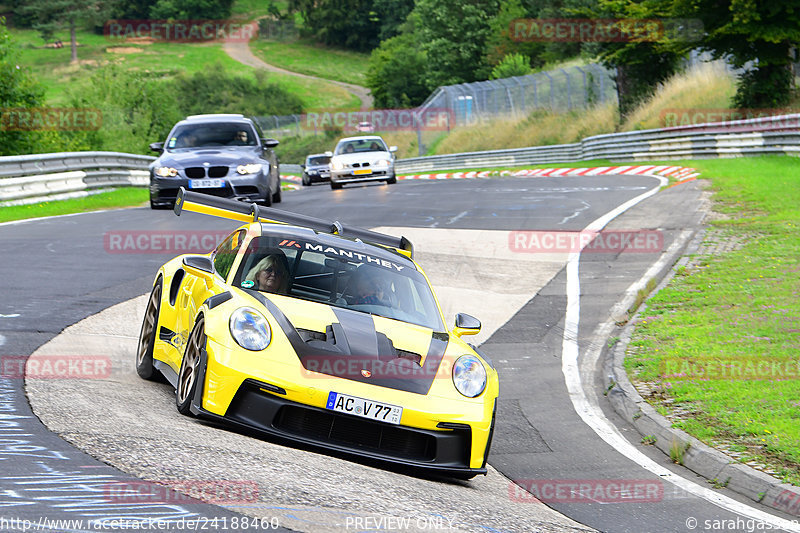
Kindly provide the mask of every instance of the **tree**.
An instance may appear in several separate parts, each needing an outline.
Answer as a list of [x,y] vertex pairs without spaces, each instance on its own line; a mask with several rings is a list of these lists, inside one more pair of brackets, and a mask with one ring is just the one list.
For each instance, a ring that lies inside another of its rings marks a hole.
[[485,54],[486,44],[492,31],[491,22],[499,10],[499,0],[450,0],[446,2],[438,0],[418,0],[414,11],[419,18],[418,35],[427,59],[427,70],[428,87],[432,89],[440,86],[486,79],[490,70]]
[[80,24],[88,22],[97,22],[107,17],[110,9],[110,3],[99,0],[26,0],[16,9],[22,16],[32,18],[34,29],[38,30],[46,41],[50,41],[57,32],[68,28],[70,34],[71,62],[74,63],[78,61],[76,31]]
[[414,0],[374,0],[374,10],[376,14],[380,29],[379,28],[378,39],[382,42],[399,34],[402,26],[413,9],[415,2]]
[[[762,108],[784,106],[790,102],[793,79],[791,70],[792,62],[796,60],[797,47],[800,42],[800,8],[796,0],[771,0],[767,2],[732,0],[670,0],[670,14],[675,17],[697,18],[703,23],[704,35],[700,43],[702,48],[711,52],[717,58],[728,58],[734,67],[747,69],[740,77],[734,104],[740,107]],[[684,49],[692,46],[684,43]]]
[[538,59],[545,48],[544,43],[534,42],[526,42],[515,38],[510,29],[513,20],[530,18],[531,14],[522,4],[521,0],[501,0],[499,11],[490,23],[491,31],[486,44],[486,59],[489,65],[496,66],[509,54],[521,54],[527,58],[529,66],[533,64],[539,67],[543,62]]
[[150,17],[154,19],[197,20],[220,20],[228,18],[231,14],[233,0],[157,0],[154,5],[150,8]]
[[10,131],[5,128],[5,121],[2,116],[6,111],[18,108],[33,108],[41,105],[43,94],[42,88],[35,83],[33,79],[25,69],[18,64],[16,48],[6,29],[4,17],[0,17],[0,155],[13,155],[33,152],[36,144],[36,136],[33,132],[21,131]]
[[[606,67],[614,70],[619,104],[620,117],[624,118],[655,91],[658,86],[678,71],[683,61],[684,51],[674,46],[665,36],[647,33],[649,26],[628,27],[630,38],[620,42],[601,42],[596,45],[599,50],[599,58]],[[587,15],[596,20],[617,19],[621,21],[647,21],[667,18],[668,7],[663,0],[599,0],[596,6],[578,9],[574,12]]]
[[404,33],[382,42],[371,54],[367,74],[367,84],[374,99],[375,108],[401,108],[417,106],[423,102],[430,92],[427,86],[425,76],[426,58],[414,33]]
[[378,36],[380,29],[378,15],[374,8],[374,0],[290,0],[289,9],[300,14],[311,35],[316,39],[326,44],[359,51],[370,51],[379,44]]

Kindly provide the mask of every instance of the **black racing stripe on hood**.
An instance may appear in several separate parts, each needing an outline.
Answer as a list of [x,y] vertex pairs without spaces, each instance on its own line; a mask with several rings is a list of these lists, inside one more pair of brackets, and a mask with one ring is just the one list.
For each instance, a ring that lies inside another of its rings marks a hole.
[[[304,340],[283,312],[265,295],[257,291],[243,289],[265,306],[278,323],[305,369],[316,372],[388,388],[427,395],[434,379],[450,376],[448,372],[439,373],[439,368],[449,341],[449,335],[444,332],[433,332],[423,367],[405,358],[399,358],[391,340],[383,333],[377,332],[371,315],[341,308],[331,307],[338,321],[326,327],[326,340]],[[373,376],[367,377],[361,373],[362,369],[370,370]]]

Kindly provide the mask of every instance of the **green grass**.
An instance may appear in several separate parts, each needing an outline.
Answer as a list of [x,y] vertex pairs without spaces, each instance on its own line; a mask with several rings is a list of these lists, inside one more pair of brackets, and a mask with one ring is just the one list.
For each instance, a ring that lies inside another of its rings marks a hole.
[[[183,72],[192,73],[207,69],[209,65],[219,63],[230,73],[253,75],[255,69],[241,64],[228,56],[221,44],[155,42],[151,44],[138,44],[108,39],[104,36],[82,31],[78,33],[78,65],[70,65],[70,52],[67,35],[59,35],[66,47],[59,49],[47,48],[37,32],[29,30],[10,29],[11,37],[17,42],[20,50],[20,64],[30,69],[34,76],[46,88],[45,97],[47,104],[53,106],[68,105],[67,88],[72,87],[84,80],[93,69],[108,63],[119,63],[128,69],[155,72],[167,77]],[[291,75],[267,73],[267,82],[275,83],[298,96],[302,101],[305,109],[351,109],[360,107],[360,100],[342,88],[329,83],[301,79]]]
[[139,188],[127,187],[80,198],[56,201],[48,201],[29,205],[0,207],[0,222],[5,222],[33,218],[77,213],[116,208],[143,205],[148,202],[149,194],[147,188]]
[[797,368],[800,349],[800,272],[800,159],[788,157],[763,157],[688,162],[711,181],[717,211],[731,217],[712,223],[712,239],[740,238],[742,248],[701,258],[674,278],[669,285],[645,303],[625,364],[633,379],[660,383],[664,395],[647,399],[674,415],[675,425],[708,444],[736,444],[747,448],[744,460],[757,460],[774,470],[783,480],[800,486],[800,382],[790,371],[772,370],[756,379],[745,379],[718,371],[670,373],[669,369],[726,368],[762,362],[789,361]]
[[291,71],[363,86],[366,80],[366,71],[369,54],[361,53],[338,49],[307,41],[284,42],[259,40],[251,42],[251,49],[256,56],[268,63]]

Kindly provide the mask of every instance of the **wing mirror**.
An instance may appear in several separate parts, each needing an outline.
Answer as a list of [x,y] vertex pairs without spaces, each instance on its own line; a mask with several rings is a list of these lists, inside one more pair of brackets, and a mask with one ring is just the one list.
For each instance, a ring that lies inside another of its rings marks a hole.
[[264,139],[262,144],[264,148],[273,148],[277,146],[278,146],[279,142],[278,140],[269,138],[271,139]]
[[214,266],[212,260],[206,256],[198,255],[196,256],[188,256],[184,257],[182,263],[185,271],[190,274],[205,280],[207,287],[209,287],[213,284]]
[[331,158],[329,157],[333,157],[333,153],[330,151],[326,151],[324,154],[325,156]]
[[151,143],[149,146],[150,150],[158,153],[162,153],[164,150],[164,143],[162,142],[154,142],[156,143]]
[[464,335],[474,335],[480,332],[481,328],[481,322],[476,318],[470,315],[463,313],[458,313],[455,317],[455,325],[453,332],[456,336],[460,337]]

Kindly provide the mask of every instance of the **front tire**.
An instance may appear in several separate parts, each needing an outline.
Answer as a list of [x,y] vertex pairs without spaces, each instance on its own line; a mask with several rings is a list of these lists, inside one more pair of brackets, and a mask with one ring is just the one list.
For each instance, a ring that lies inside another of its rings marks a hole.
[[390,178],[386,180],[386,183],[389,184],[395,184],[397,180],[396,177],[397,176],[393,173]]
[[147,305],[139,338],[136,362],[136,367],[137,373],[142,379],[154,381],[158,380],[158,373],[153,365],[153,354],[158,325],[158,321],[160,312],[161,296],[163,291],[163,280],[160,276],[152,291]]
[[331,179],[330,184],[332,190],[337,190],[342,188],[342,184],[332,180]]
[[280,203],[282,199],[282,191],[280,182],[280,178],[278,181],[278,185],[277,190],[272,196],[272,202],[275,203]]
[[191,416],[190,407],[198,386],[198,377],[199,367],[201,360],[201,350],[206,346],[206,336],[204,332],[204,317],[201,315],[193,329],[186,346],[178,375],[176,390],[176,406],[178,411],[184,415]]

